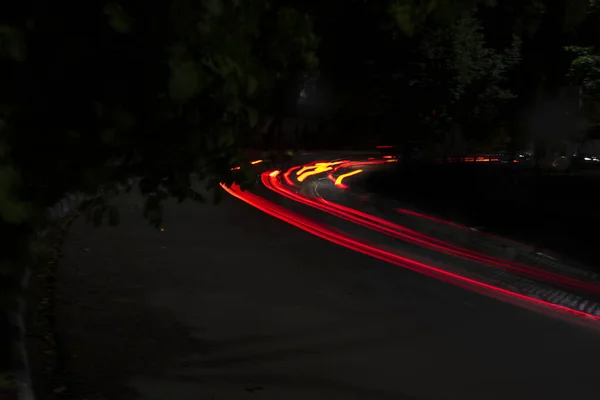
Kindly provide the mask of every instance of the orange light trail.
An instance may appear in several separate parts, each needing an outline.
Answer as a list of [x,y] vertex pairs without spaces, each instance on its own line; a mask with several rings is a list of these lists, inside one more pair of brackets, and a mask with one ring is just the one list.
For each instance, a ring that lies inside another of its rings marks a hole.
[[335,180],[334,183],[338,188],[342,188],[346,190],[347,186],[343,184],[343,180],[348,177],[356,175],[364,171],[362,169],[358,169],[344,174],[339,175]]
[[310,171],[303,172],[302,174],[297,177],[298,182],[303,182],[307,177],[315,175],[332,170],[332,167],[326,166],[319,166],[314,169]]

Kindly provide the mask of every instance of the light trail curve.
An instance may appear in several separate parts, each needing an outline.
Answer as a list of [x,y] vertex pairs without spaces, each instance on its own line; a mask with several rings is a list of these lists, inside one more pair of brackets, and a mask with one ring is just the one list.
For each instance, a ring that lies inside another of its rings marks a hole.
[[[322,199],[311,198],[296,191],[297,187],[307,178],[311,178],[324,173],[335,173],[359,166],[380,164],[391,161],[387,159],[374,160],[370,159],[365,161],[356,161],[344,160],[333,163],[319,162],[293,167],[284,172],[276,171],[266,171],[261,174],[261,181],[266,188],[284,197],[386,235],[436,251],[483,264],[507,269],[539,279],[593,293],[600,293],[600,288],[593,284],[528,266],[519,265],[501,260],[447,243],[358,210]],[[512,291],[495,285],[424,263],[382,248],[376,243],[371,243],[330,227],[299,214],[256,194],[242,190],[235,184],[230,187],[221,184],[223,189],[233,196],[272,216],[328,241],[389,263],[421,273],[483,294],[539,311],[549,312],[556,316],[557,311],[561,316],[577,316],[579,322],[598,322],[600,316]],[[344,178],[359,174],[360,172],[347,171],[338,175],[334,180],[340,187]]]

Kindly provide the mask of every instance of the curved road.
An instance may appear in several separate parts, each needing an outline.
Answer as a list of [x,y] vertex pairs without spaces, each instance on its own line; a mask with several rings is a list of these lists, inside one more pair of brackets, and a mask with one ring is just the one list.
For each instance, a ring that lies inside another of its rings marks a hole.
[[[344,208],[355,204],[345,187],[371,166],[320,164],[305,162],[292,171],[266,171],[261,175],[264,186],[251,193],[228,187],[231,196],[218,206],[167,203],[165,231],[150,231],[141,215],[139,194],[120,196],[123,222],[120,226],[95,229],[77,220],[65,245],[57,289],[61,299],[57,312],[58,326],[66,344],[74,390],[81,398],[136,399],[371,399],[584,399],[596,397],[596,366],[600,351],[600,336],[590,304],[594,303],[596,286],[575,276],[543,272],[539,267],[516,264],[500,256],[444,240],[397,223],[390,217],[387,223]],[[508,275],[536,282],[538,295],[520,289]],[[544,297],[546,293],[564,291],[577,301],[571,303]],[[307,171],[325,169],[298,180]],[[489,274],[490,270],[503,270],[505,274]],[[339,178],[358,169],[364,171]],[[312,167],[298,174],[305,164]],[[356,162],[376,161],[361,158]]]
[[[566,260],[555,254],[549,255],[529,246],[462,226],[403,208],[390,207],[386,209],[382,202],[369,196],[349,195],[347,180],[365,173],[370,169],[384,167],[398,160],[392,156],[360,155],[341,159],[313,161],[279,170],[265,170],[260,175],[262,184],[272,192],[286,199],[337,218],[336,222],[323,223],[290,209],[289,204],[279,204],[255,193],[244,192],[236,185],[229,187],[221,185],[229,194],[273,216],[324,239],[372,257],[508,301],[594,326],[600,321],[600,278],[585,271],[571,268]],[[401,222],[395,222],[398,214],[402,214]],[[263,160],[256,160],[250,165],[258,165]],[[524,258],[528,259],[528,263],[518,262]],[[340,230],[340,222],[347,225]]]

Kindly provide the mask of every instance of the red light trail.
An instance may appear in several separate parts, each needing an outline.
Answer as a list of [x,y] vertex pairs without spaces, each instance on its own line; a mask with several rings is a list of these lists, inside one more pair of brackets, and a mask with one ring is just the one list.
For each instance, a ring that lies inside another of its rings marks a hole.
[[[261,173],[261,181],[266,188],[284,197],[388,236],[432,250],[495,268],[500,268],[516,274],[594,294],[600,294],[600,286],[574,278],[530,266],[513,263],[476,252],[421,233],[370,214],[320,198],[314,198],[297,192],[298,182],[302,183],[305,179],[327,173],[327,178],[333,182],[337,188],[347,188],[344,179],[360,174],[364,170],[350,168],[384,164],[391,160],[387,157],[383,159],[360,161],[315,162],[301,166],[296,166],[283,172],[277,171],[269,171]],[[331,242],[384,261],[491,296],[500,298],[505,301],[517,302],[521,305],[548,310],[566,312],[571,315],[600,320],[598,316],[508,290],[476,279],[417,261],[384,249],[374,243],[370,243],[312,220],[252,193],[242,190],[236,185],[229,187],[220,185],[231,195],[279,219]],[[403,209],[397,211],[455,226],[464,229],[468,228],[451,222]],[[346,168],[348,172],[332,175]]]

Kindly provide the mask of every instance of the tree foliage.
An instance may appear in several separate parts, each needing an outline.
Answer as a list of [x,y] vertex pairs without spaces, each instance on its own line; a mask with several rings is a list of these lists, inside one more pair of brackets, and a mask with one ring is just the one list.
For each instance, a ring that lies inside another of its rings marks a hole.
[[578,38],[579,45],[566,46],[565,50],[573,57],[567,74],[570,83],[581,86],[583,109],[588,124],[593,125],[600,125],[600,37],[597,36],[600,32],[600,2],[592,0],[587,14],[586,24],[591,30],[582,29],[583,35]]
[[482,133],[491,132],[490,126],[484,127],[483,123],[491,124],[497,121],[498,110],[502,103],[517,97],[506,85],[508,73],[520,63],[520,38],[515,36],[509,47],[499,50],[493,48],[488,45],[480,22],[472,12],[466,12],[445,24],[436,23],[423,33],[415,58],[414,73],[409,82],[411,93],[418,93],[426,99],[430,107],[423,107],[423,118],[427,118],[427,113],[432,109],[436,110],[435,120],[445,131],[453,125],[462,127],[464,133],[470,135],[480,142],[489,138]]
[[521,40],[518,34],[511,35],[504,41],[492,41],[488,36],[481,18],[482,10],[494,9],[498,4],[489,1],[405,1],[389,1],[384,8],[381,2],[367,2],[363,14],[369,15],[368,19],[378,21],[375,25],[376,34],[372,33],[366,43],[371,48],[364,50],[368,56],[366,66],[358,71],[366,87],[357,89],[369,100],[363,101],[373,109],[371,113],[386,121],[387,141],[416,141],[425,142],[440,141],[440,132],[459,127],[476,142],[488,142],[500,131],[488,129],[492,126],[498,126],[502,106],[517,95],[506,82],[513,70],[518,66],[521,59]]
[[[500,1],[454,0],[433,1],[391,0],[386,2],[364,1],[348,3],[346,18],[337,23],[340,28],[331,42],[340,43],[344,37],[353,46],[345,48],[339,46],[328,53],[335,53],[335,61],[328,63],[326,53],[322,57],[324,70],[328,65],[336,65],[335,74],[331,74],[340,103],[360,104],[359,108],[369,115],[376,115],[379,121],[385,121],[388,140],[406,140],[431,141],[433,126],[440,130],[449,130],[448,124],[460,126],[474,144],[492,144],[527,136],[526,122],[529,111],[551,94],[556,96],[565,82],[568,61],[562,50],[576,29],[584,21],[589,0],[512,0]],[[327,47],[327,33],[323,33],[323,48]],[[356,108],[348,108],[348,114],[358,115]],[[342,59],[347,71],[341,72]],[[362,27],[357,34],[356,26]],[[436,109],[436,119],[432,114]]]
[[[108,200],[119,183],[131,176],[141,176],[141,191],[147,196],[146,215],[156,226],[160,226],[160,201],[167,197],[202,199],[192,189],[192,176],[214,188],[221,182],[244,181],[248,171],[231,169],[241,161],[236,145],[257,124],[274,88],[297,70],[315,68],[317,39],[312,30],[312,18],[292,8],[265,0],[162,0],[142,2],[132,0],[79,2],[74,0],[56,3],[43,0],[33,0],[26,6],[15,8],[4,4],[0,28],[0,220],[4,250],[29,239],[35,228],[44,223],[43,209],[68,191],[75,190],[107,194],[90,208],[90,218],[98,223],[105,215],[113,224],[119,216]],[[1,251],[0,258],[14,258],[17,254]],[[19,255],[25,261],[28,252],[25,245]]]
[[[395,0],[307,1],[285,0],[162,0],[144,3],[133,0],[52,3],[46,0],[32,0],[17,7],[1,5],[0,27],[0,230],[15,241],[4,244],[12,249],[28,249],[14,244],[44,221],[42,209],[70,190],[102,191],[105,196],[90,207],[89,220],[115,222],[119,216],[108,200],[118,184],[131,176],[142,176],[140,187],[147,197],[146,214],[156,227],[160,225],[160,203],[167,197],[203,199],[192,190],[191,175],[215,188],[219,182],[245,181],[249,171],[230,169],[241,161],[237,148],[260,123],[265,112],[280,117],[292,111],[302,77],[319,65],[321,79],[331,81],[337,111],[348,119],[377,118],[377,130],[388,132],[390,140],[418,139],[424,142],[439,139],[435,134],[459,127],[476,144],[496,142],[516,118],[514,110],[535,103],[546,89],[556,90],[565,83],[567,68],[571,82],[580,82],[589,98],[597,93],[598,42],[594,35],[596,0]],[[566,44],[577,54],[573,63],[563,54]],[[8,234],[18,226],[22,236]]]

